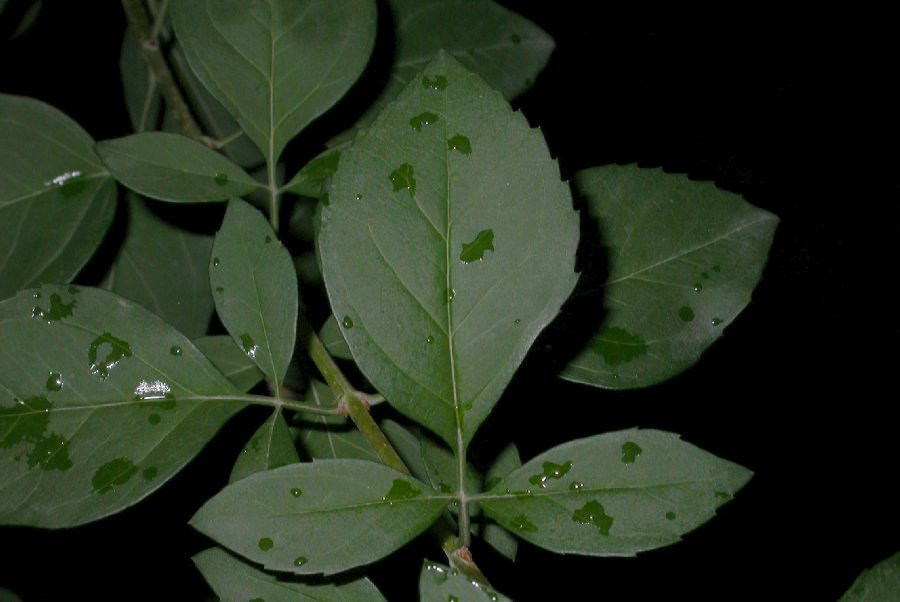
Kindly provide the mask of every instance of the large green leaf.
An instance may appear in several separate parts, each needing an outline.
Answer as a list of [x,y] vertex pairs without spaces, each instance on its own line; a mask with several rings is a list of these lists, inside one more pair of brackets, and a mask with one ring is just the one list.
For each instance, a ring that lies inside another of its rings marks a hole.
[[209,0],[178,0],[173,7],[173,23],[189,64],[204,85],[231,113],[270,162],[275,162],[288,141],[338,100],[364,70],[373,46],[376,27],[376,9],[373,0],[345,0],[341,2],[314,0],[252,0],[220,2]]
[[554,318],[575,284],[574,256],[578,238],[578,217],[566,187],[539,131],[530,129],[523,115],[513,112],[502,96],[452,58],[443,55],[430,64],[344,153],[332,184],[330,205],[322,207],[317,243],[332,308],[357,363],[376,388],[401,412],[430,428],[454,448],[466,445],[495,403],[538,333]]
[[100,245],[114,214],[116,191],[115,184],[93,150],[94,141],[76,123],[58,110],[37,100],[0,94],[0,230],[0,298],[6,298],[23,288],[49,282],[70,282]]
[[[549,35],[531,21],[490,0],[387,0],[392,13],[395,36],[395,53],[389,78],[383,91],[366,114],[357,122],[356,127],[368,126],[385,106],[442,50],[447,51],[466,67],[482,76],[493,88],[498,89],[508,100],[516,97],[531,86],[546,64],[554,48],[554,41]],[[351,132],[335,138],[334,142],[347,140]]]
[[232,337],[224,335],[203,337],[193,340],[194,344],[231,383],[240,391],[247,392],[263,379],[263,374],[253,362],[236,344]]
[[841,598],[839,602],[896,602],[900,597],[900,553],[896,553],[889,558],[862,572],[852,586]]
[[224,601],[307,602],[387,602],[371,581],[365,578],[339,583],[306,583],[294,580],[282,579],[254,568],[237,558],[218,548],[212,548],[194,556],[192,560],[216,594]]
[[440,564],[429,561],[425,561],[421,570],[419,584],[420,602],[511,602],[509,598],[475,581],[456,570]]
[[304,574],[332,574],[374,561],[390,553],[426,529],[437,519],[450,498],[438,494],[425,484],[382,465],[366,461],[345,459],[296,464],[252,475],[227,487],[204,505],[191,521],[192,525],[221,544],[268,569]]
[[27,290],[0,304],[0,337],[5,343],[0,354],[0,523],[65,528],[94,520],[130,506],[157,488],[192,458],[243,403],[233,399],[238,392],[183,335],[135,303],[100,289],[50,286]]
[[135,193],[128,193],[128,223],[124,241],[104,281],[104,288],[135,301],[152,311],[189,338],[199,337],[206,333],[215,306],[206,274],[213,241],[212,236],[190,232],[159,218]]
[[729,500],[751,477],[750,471],[683,442],[674,434],[651,430],[630,429],[568,442],[541,454],[507,476],[484,495],[473,496],[487,514],[515,534],[537,545],[558,552],[605,556],[626,556],[670,544],[714,516],[716,508]]
[[209,272],[218,314],[222,322],[236,341],[267,376],[273,380],[277,390],[281,385],[294,350],[298,304],[298,292],[296,275],[290,255],[277,238],[269,224],[260,212],[242,200],[234,199],[229,202],[222,226],[215,239]]
[[141,50],[139,38],[134,27],[129,26],[124,34],[120,56],[119,67],[126,107],[135,133],[156,129],[158,124],[162,102],[161,96]]
[[712,183],[691,181],[685,176],[665,174],[662,170],[613,165],[579,172],[574,180],[600,227],[600,244],[608,250],[608,277],[603,286],[604,312],[602,322],[585,349],[564,369],[563,378],[606,388],[623,389],[647,386],[666,380],[693,365],[748,303],[762,272],[778,218],[745,202],[740,196],[716,188]]
[[[380,462],[377,455],[360,431],[345,417],[337,415],[326,415],[316,416],[308,415],[299,424],[297,439],[311,459],[356,459]],[[316,380],[312,380],[306,398],[306,403],[322,406],[335,406],[336,402],[328,386]]]
[[97,143],[96,150],[114,177],[125,186],[148,197],[171,202],[194,202],[221,201],[245,195],[263,186],[252,178],[242,169],[223,156],[200,143],[180,135],[161,132],[147,132]]
[[[488,469],[485,475],[485,488],[490,489],[509,473],[522,465],[518,450],[515,444],[510,443],[495,459]],[[484,525],[481,537],[499,553],[509,559],[515,561],[518,549],[518,540],[498,524],[488,520]]]
[[231,484],[252,474],[296,463],[300,461],[293,439],[280,409],[276,409],[265,423],[261,426],[242,450],[234,466],[229,479]]

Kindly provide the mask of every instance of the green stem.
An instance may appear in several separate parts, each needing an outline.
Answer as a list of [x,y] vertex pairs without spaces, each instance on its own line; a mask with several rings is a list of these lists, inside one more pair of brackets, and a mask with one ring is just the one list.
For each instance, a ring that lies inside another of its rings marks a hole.
[[168,0],[163,0],[159,7],[155,12],[156,13],[151,32],[150,39],[157,41],[159,38],[162,28],[164,24],[169,2]]
[[270,159],[267,160],[268,182],[268,187],[270,194],[269,217],[273,231],[278,235],[279,225],[280,201],[280,196],[281,192],[277,183],[276,176],[276,164]]

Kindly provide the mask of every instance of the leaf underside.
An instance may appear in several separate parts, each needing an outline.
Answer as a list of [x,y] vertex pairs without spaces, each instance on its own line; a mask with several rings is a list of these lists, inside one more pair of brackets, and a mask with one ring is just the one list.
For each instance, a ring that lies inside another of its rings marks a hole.
[[473,580],[456,570],[441,564],[425,561],[420,573],[419,586],[420,602],[511,602],[509,598]]

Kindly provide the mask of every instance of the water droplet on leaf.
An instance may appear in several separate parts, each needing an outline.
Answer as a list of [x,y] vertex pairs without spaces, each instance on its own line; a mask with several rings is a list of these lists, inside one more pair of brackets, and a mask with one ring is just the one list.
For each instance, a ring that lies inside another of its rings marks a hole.
[[152,425],[156,425],[160,423],[161,421],[161,417],[159,414],[153,413],[148,416],[148,423]]
[[430,344],[434,343],[435,339],[434,336],[429,335],[426,339],[426,341],[429,345]]
[[494,234],[490,228],[479,232],[473,241],[462,245],[462,250],[459,256],[460,261],[466,264],[476,261],[483,260],[485,251],[495,251],[493,244]]
[[410,197],[414,197],[416,190],[416,181],[414,175],[414,169],[409,163],[405,163],[391,172],[388,177],[392,184],[395,193],[406,189],[409,193]]
[[255,358],[258,351],[258,347],[255,343],[253,339],[248,333],[240,334],[240,339],[242,348],[246,355],[252,359]]
[[271,538],[263,537],[258,542],[258,546],[260,550],[264,551],[268,551],[274,547],[274,542]]
[[47,391],[53,392],[60,391],[64,387],[64,383],[59,372],[53,372],[51,371],[45,384]]
[[680,319],[686,322],[694,321],[695,316],[694,312],[691,307],[686,306],[682,306],[678,311],[678,315]]
[[427,111],[415,116],[410,119],[410,124],[417,132],[421,132],[423,127],[435,123],[438,119],[438,115]]
[[294,561],[294,566],[299,567],[303,566],[303,565],[307,564],[308,560],[307,558],[303,556],[298,556]]
[[517,34],[512,34],[510,38],[513,44],[520,44],[522,40],[521,37]]
[[638,455],[642,453],[642,448],[634,442],[628,441],[622,445],[622,455],[621,460],[623,463],[630,464],[634,463]]
[[666,513],[665,518],[670,521],[675,519],[676,518],[676,514],[674,512],[670,511]]
[[574,512],[572,516],[572,521],[584,524],[591,524],[596,528],[601,535],[608,536],[614,519],[606,514],[603,505],[595,500],[591,500],[582,507]]
[[214,257],[216,258],[213,258],[213,266],[217,266],[220,264],[220,260],[218,257]]
[[51,294],[50,299],[50,305],[49,309],[44,309],[40,307],[36,306],[32,309],[32,317],[46,320],[48,324],[52,322],[61,320],[72,315],[73,309],[76,305],[76,301],[74,300],[67,304],[62,302],[62,298],[57,294]]
[[96,493],[104,494],[115,489],[115,487],[126,483],[137,473],[138,469],[130,459],[124,458],[117,458],[102,465],[95,473],[92,479],[93,491]]
[[174,356],[181,356],[182,354],[182,349],[178,346],[172,346],[170,349],[170,354]]
[[221,173],[217,173],[214,178],[215,183],[219,186],[226,186],[229,181],[227,174]]
[[695,282],[693,286],[693,291],[698,293],[702,291],[703,290],[703,286],[701,282]]
[[468,137],[459,134],[447,140],[448,150],[454,150],[464,155],[468,156],[472,154],[472,149],[470,141]]
[[158,469],[152,466],[143,470],[142,475],[145,480],[153,480],[158,474]]
[[711,321],[712,326],[717,326],[722,325],[723,321],[722,319],[718,317],[714,317]]
[[[132,357],[133,354],[129,344],[126,341],[119,339],[108,332],[105,332],[90,343],[88,353],[88,360],[90,363],[90,373],[104,380],[109,377],[109,373],[122,359]],[[102,361],[98,361],[98,353],[102,346],[108,346],[109,350]]]
[[446,89],[448,85],[448,81],[445,76],[441,75],[436,75],[433,80],[427,76],[423,76],[422,83],[423,87],[428,88],[439,91],[442,91]]
[[349,329],[352,328],[354,324],[352,319],[351,319],[349,315],[347,315],[343,318],[342,323],[342,324],[345,328]]
[[566,461],[562,464],[558,464],[551,462],[544,462],[542,466],[543,472],[529,477],[529,482],[534,485],[538,485],[542,488],[546,488],[549,479],[559,480],[570,471],[572,467],[572,461]]
[[530,522],[524,514],[516,515],[512,519],[513,524],[517,529],[529,532],[534,532],[538,531],[537,526]]
[[637,335],[618,327],[605,327],[591,342],[591,349],[599,354],[607,365],[612,367],[629,362],[647,353],[648,349],[647,344]]
[[291,491],[291,495],[296,498],[300,497],[302,494],[302,490],[299,488],[292,488]]
[[582,482],[574,481],[570,483],[569,488],[572,491],[577,491],[581,490],[584,486]]

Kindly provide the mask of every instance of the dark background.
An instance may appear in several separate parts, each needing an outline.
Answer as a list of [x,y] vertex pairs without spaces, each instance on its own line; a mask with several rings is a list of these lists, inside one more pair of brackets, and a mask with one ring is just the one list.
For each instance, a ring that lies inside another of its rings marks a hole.
[[[557,50],[534,88],[514,103],[543,132],[567,179],[578,169],[614,162],[636,162],[713,181],[781,217],[770,260],[751,304],[695,368],[663,385],[639,392],[613,393],[561,382],[544,368],[540,349],[508,390],[486,430],[484,449],[511,436],[526,458],[568,439],[637,425],[674,431],[698,446],[753,469],[756,477],[716,518],[673,546],[625,560],[557,556],[523,543],[515,566],[476,542],[474,556],[499,590],[522,602],[550,598],[622,600],[837,600],[861,571],[899,549],[895,423],[888,412],[898,398],[889,385],[897,369],[896,244],[898,240],[898,94],[890,88],[897,75],[896,46],[886,15],[791,15],[746,7],[730,14],[666,12],[635,4],[626,9],[574,0],[552,2],[502,2],[535,21],[556,39]],[[185,524],[191,515],[226,482],[232,460],[258,424],[252,412],[233,422],[189,467],[147,500],[120,515],[64,532],[0,527],[0,585],[19,592],[24,600],[204,600],[212,596],[188,558],[211,543]],[[15,41],[0,43],[0,92],[38,97],[65,111],[98,140],[130,133],[116,67],[124,22],[117,2],[47,0],[36,27]],[[390,600],[413,600],[422,556],[443,560],[432,540],[421,540],[373,566],[372,577]],[[301,136],[297,162],[314,152],[361,108],[371,76],[336,110]],[[0,39],[6,39],[10,25],[4,18]],[[14,0],[7,13],[22,9]]]

